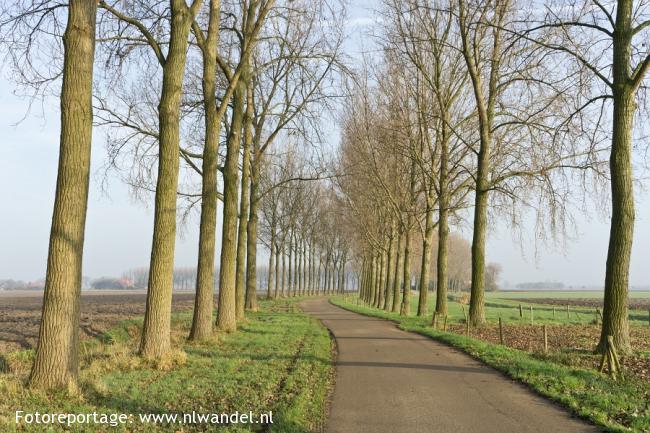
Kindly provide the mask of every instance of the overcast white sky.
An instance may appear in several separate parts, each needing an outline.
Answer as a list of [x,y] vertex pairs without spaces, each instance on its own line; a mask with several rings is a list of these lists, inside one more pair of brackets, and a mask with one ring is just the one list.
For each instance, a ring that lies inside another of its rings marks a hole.
[[[58,155],[58,108],[56,100],[49,101],[44,108],[45,117],[33,114],[17,125],[27,110],[28,102],[13,95],[13,84],[6,79],[7,72],[3,70],[0,80],[0,278],[32,280],[44,277]],[[93,173],[88,212],[84,261],[84,275],[94,277],[116,275],[131,267],[147,266],[149,257],[153,217],[151,209],[132,201],[127,188],[116,179],[109,182],[108,196],[100,192],[101,175],[96,172],[106,155],[103,136],[98,133],[95,137],[93,152]],[[594,216],[591,222],[581,217],[580,230],[576,239],[568,243],[564,251],[548,248],[538,250],[536,260],[534,244],[527,242],[520,246],[507,231],[490,233],[488,245],[488,260],[502,263],[504,280],[513,283],[528,281],[562,281],[571,285],[602,286],[608,238],[608,221]],[[650,254],[650,199],[638,193],[636,232],[631,271],[631,285],[650,285],[650,268],[647,264]],[[176,266],[196,266],[198,221],[193,221],[177,240]],[[363,27],[372,21],[371,15],[364,6],[366,2],[356,1],[350,9],[351,30],[357,33],[348,45],[352,51],[368,44],[359,42]]]

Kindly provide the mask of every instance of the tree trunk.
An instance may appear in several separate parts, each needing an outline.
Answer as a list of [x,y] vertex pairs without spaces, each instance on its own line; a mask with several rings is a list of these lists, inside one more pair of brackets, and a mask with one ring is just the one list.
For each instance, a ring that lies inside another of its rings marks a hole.
[[437,264],[437,271],[436,314],[442,317],[447,315],[448,255],[448,248],[449,228],[448,224],[450,199],[449,194],[448,176],[449,138],[450,132],[448,128],[450,121],[448,113],[445,113],[446,117],[442,125],[442,132],[440,165],[439,172],[438,205],[439,209],[438,222],[438,241]]
[[275,247],[276,251],[275,252],[275,277],[274,298],[275,300],[278,296],[278,292],[280,285],[279,278],[280,274],[279,270],[280,262],[279,257],[280,259],[280,251],[277,245]]
[[[485,274],[485,248],[487,221],[487,192],[480,182],[477,188],[475,202],[474,217],[473,238],[471,251],[472,257],[472,272],[471,283],[470,310],[470,321],[473,326],[477,326],[485,323],[484,302]],[[479,179],[482,177],[479,173]]]
[[293,286],[294,282],[293,281],[292,268],[293,246],[293,237],[291,234],[289,238],[288,262],[288,277],[287,296],[292,296],[293,290]]
[[403,258],[404,262],[403,271],[403,294],[400,315],[404,316],[408,316],[410,313],[410,303],[411,281],[410,251],[410,232],[407,228],[405,235],[404,257]]
[[373,306],[377,304],[378,288],[378,259],[375,253],[372,258],[371,271],[371,297],[370,301]]
[[244,315],[246,296],[245,290],[246,282],[245,271],[246,273],[247,247],[247,237],[249,216],[250,194],[250,123],[253,120],[248,118],[248,107],[244,119],[244,130],[242,167],[241,184],[240,207],[239,211],[236,262],[235,289],[236,287],[236,312],[237,320],[243,319]]
[[269,263],[268,267],[269,271],[267,275],[267,299],[272,299],[272,294],[274,289],[273,285],[275,260],[274,244],[274,240],[275,234],[272,235],[272,240],[270,244]]
[[326,295],[327,293],[328,287],[329,271],[329,254],[324,265],[323,270],[323,291]]
[[476,178],[473,235],[471,254],[472,258],[472,273],[470,307],[470,321],[472,325],[479,325],[485,322],[484,303],[485,273],[485,248],[487,221],[487,214],[489,183],[488,179],[491,143],[492,126],[498,86],[499,74],[498,70],[501,53],[500,29],[496,28],[493,37],[490,71],[487,84],[488,94],[486,99],[483,86],[479,62],[476,57],[475,40],[469,33],[472,25],[468,25],[463,2],[460,2],[458,15],[463,54],[471,81],[477,109],[480,139],[479,146]]
[[612,335],[617,352],[624,354],[631,353],[628,318],[628,310],[629,270],[634,228],[635,214],[632,162],[633,123],[636,106],[634,89],[630,79],[630,69],[632,29],[632,12],[633,2],[629,0],[618,0],[616,28],[613,38],[613,106],[612,145],[609,163],[611,179],[612,211],[606,268],[603,318],[600,341],[597,348],[602,353],[606,350],[607,336]]
[[283,246],[284,244],[282,255],[282,279],[281,296],[284,297],[287,292],[286,268],[286,254],[285,250],[286,246],[283,240]]
[[378,301],[375,307],[378,308],[382,308],[383,304],[384,292],[386,284],[386,269],[388,265],[386,260],[387,254],[385,250],[382,250],[380,261],[379,280]]
[[316,284],[316,288],[318,293],[320,294],[321,293],[321,289],[322,269],[322,265],[320,257],[319,256],[318,261],[317,277]]
[[427,203],[427,212],[425,226],[425,233],[423,239],[422,248],[421,267],[419,284],[420,290],[417,316],[425,316],[428,311],[428,300],[430,264],[431,246],[433,239],[434,230],[433,217],[433,206]]
[[296,261],[296,269],[297,287],[296,289],[297,295],[302,295],[303,284],[302,273],[302,254],[303,256],[302,248],[302,244],[303,240],[302,238],[297,242]]
[[85,0],[72,0],[68,8],[68,22],[63,38],[64,52],[63,80],[60,100],[61,118],[60,151],[55,198],[49,244],[45,290],[36,356],[29,381],[30,386],[43,389],[76,388],[78,379],[78,354],[80,299],[84,237],[88,197],[93,115],[92,108],[92,92],[97,2]]
[[219,38],[220,8],[220,1],[211,0],[210,5],[210,14],[208,28],[208,36],[202,51],[203,61],[202,89],[203,93],[205,130],[204,146],[202,164],[202,191],[198,257],[195,300],[192,324],[189,340],[194,341],[208,338],[212,333],[212,321],[214,297],[215,244],[217,220],[217,191],[218,150],[220,131],[220,123],[217,119],[216,80],[216,54]]
[[248,242],[247,255],[246,301],[246,308],[251,311],[258,311],[257,292],[257,252],[258,218],[258,204],[259,170],[258,155],[253,162],[252,167],[250,216],[248,224],[248,233],[247,238]]
[[303,238],[303,254],[302,258],[303,264],[302,262],[303,276],[302,280],[303,284],[303,295],[308,295],[308,277],[307,254],[307,243]]
[[296,237],[294,245],[295,251],[293,257],[293,285],[292,296],[297,296],[299,292],[299,285],[300,284],[299,277],[300,277],[299,270],[299,258],[300,252],[299,241]]
[[448,221],[448,211],[445,206],[440,208],[439,214],[438,231],[438,245],[437,268],[437,277],[436,312],[440,317],[447,315],[447,294],[448,274],[447,270],[448,264],[448,238],[449,234]]
[[362,274],[361,289],[360,291],[362,295],[362,299],[367,303],[370,298],[370,284],[369,286],[370,278],[370,270],[371,262],[367,254],[364,258],[364,266]]
[[174,0],[171,4],[171,30],[168,54],[163,67],[163,77],[162,90],[158,109],[159,117],[159,150],[157,183],[155,197],[154,224],[148,286],[143,330],[140,346],[140,352],[143,356],[157,358],[163,356],[170,348],[170,334],[171,306],[176,228],[176,204],[179,168],[180,108],[189,32],[194,17],[184,1]]
[[314,241],[312,236],[309,245],[309,295],[315,295],[314,280],[315,271],[314,250]]
[[397,255],[395,263],[393,293],[391,312],[398,312],[400,304],[400,290],[402,282],[403,253],[402,244],[402,234],[401,229],[398,235],[397,246]]
[[385,311],[389,311],[391,306],[392,290],[393,287],[392,268],[394,248],[394,228],[389,240],[388,257],[388,262],[386,268],[386,283],[383,289],[384,293],[384,301],[382,307]]
[[245,80],[240,79],[233,96],[233,110],[230,133],[226,145],[226,157],[223,171],[224,193],[222,239],[219,280],[219,299],[217,325],[222,331],[231,332],[236,330],[237,313],[236,290],[236,275],[238,216],[237,207],[238,203],[239,171],[238,167],[244,111],[246,88]]

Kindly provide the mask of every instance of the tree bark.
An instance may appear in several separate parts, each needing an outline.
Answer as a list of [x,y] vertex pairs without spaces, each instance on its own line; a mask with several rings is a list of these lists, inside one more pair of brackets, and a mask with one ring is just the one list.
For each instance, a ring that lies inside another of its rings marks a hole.
[[302,254],[303,256],[302,245],[303,240],[302,238],[297,242],[296,259],[296,279],[297,277],[296,294],[298,295],[302,295],[303,282],[302,275]]
[[280,254],[281,254],[280,250],[276,244],[275,261],[275,281],[274,294],[274,298],[275,300],[278,296],[278,292],[280,285],[279,277],[280,275],[279,269],[280,263]]
[[410,232],[407,228],[405,235],[404,255],[403,260],[404,260],[403,273],[403,294],[400,315],[404,316],[408,316],[410,313],[410,303],[411,281],[410,249]]
[[238,165],[244,112],[246,85],[245,80],[240,79],[233,96],[233,110],[230,133],[226,145],[226,157],[223,171],[224,193],[222,240],[220,263],[219,286],[219,300],[217,320],[217,326],[221,331],[231,332],[236,330],[237,313],[236,294],[236,273],[238,214],[237,210],[239,187],[239,169]]
[[394,248],[394,228],[389,239],[388,258],[388,262],[386,268],[386,283],[383,289],[384,293],[384,299],[382,307],[385,311],[389,311],[391,306],[392,291],[393,285],[393,281],[391,269],[392,268]]
[[287,292],[286,277],[286,252],[285,250],[286,246],[284,242],[283,240],[283,245],[285,245],[283,248],[282,255],[282,280],[281,293],[281,297],[284,297]]
[[[239,212],[236,263],[235,285],[236,297],[236,314],[237,320],[243,319],[244,315],[246,299],[246,276],[245,278],[247,255],[247,241],[249,214],[250,198],[250,183],[252,131],[252,107],[248,95],[249,91],[247,85],[246,94],[246,107],[243,120],[242,163],[240,206]],[[244,81],[248,82],[248,78]]]
[[385,294],[386,278],[387,259],[387,252],[383,249],[382,249],[380,261],[379,277],[378,300],[375,306],[377,308],[382,308],[383,304],[384,292]]
[[322,263],[320,257],[318,259],[318,265],[317,274],[316,285],[317,293],[321,294],[321,288],[322,268]]
[[485,280],[485,249],[487,222],[487,192],[480,184],[477,188],[475,200],[474,218],[473,239],[471,251],[472,255],[472,276],[471,280],[470,311],[470,321],[473,326],[479,326],[485,322],[484,302]]
[[428,300],[430,265],[431,245],[433,241],[434,228],[433,219],[433,208],[430,204],[426,204],[428,208],[426,216],[425,229],[422,246],[421,269],[419,283],[420,292],[417,312],[418,316],[425,316],[428,311]]
[[307,246],[307,242],[304,238],[303,241],[303,249],[302,262],[303,276],[302,280],[303,284],[303,295],[308,295],[308,272],[307,253],[308,255]]
[[274,249],[275,241],[275,232],[272,232],[272,235],[270,243],[269,262],[269,271],[267,277],[267,299],[272,299],[273,295],[274,288],[273,284],[275,275],[274,276],[275,258],[275,253]]
[[293,292],[293,286],[294,282],[293,281],[292,269],[293,245],[293,237],[292,233],[289,237],[288,261],[288,271],[287,278],[288,276],[287,292],[287,296],[292,296]]
[[630,63],[632,56],[631,44],[632,38],[632,16],[633,2],[629,0],[619,0],[617,8],[616,27],[613,37],[613,107],[612,144],[609,163],[611,179],[612,211],[606,268],[603,318],[600,341],[597,348],[602,353],[607,349],[607,336],[612,335],[617,352],[624,354],[631,353],[628,318],[629,269],[633,238],[635,215],[632,161],[633,124],[636,107],[635,90],[630,79]]
[[379,268],[377,254],[375,253],[372,258],[371,273],[371,301],[373,306],[375,306],[377,302],[378,292],[378,266]]
[[92,106],[92,91],[97,3],[91,0],[71,0],[68,9],[68,22],[63,38],[64,52],[63,80],[60,100],[61,118],[60,149],[56,189],[49,245],[44,297],[36,356],[29,380],[30,387],[45,389],[53,389],[69,387],[76,388],[78,379],[78,351],[83,250],[88,197],[93,115]]
[[448,239],[449,235],[448,220],[448,211],[446,203],[439,209],[438,236],[437,276],[436,287],[437,285],[436,300],[436,313],[441,317],[447,315],[447,309],[448,261]]
[[403,254],[402,243],[402,234],[401,229],[398,235],[397,246],[397,255],[395,263],[393,292],[391,312],[398,312],[400,305],[400,293],[402,281]]
[[176,204],[179,168],[180,116],[180,107],[190,27],[194,18],[185,1],[171,0],[171,29],[168,53],[163,68],[163,79],[161,96],[158,109],[159,117],[159,147],[158,172],[155,197],[154,224],[148,286],[143,329],[139,352],[146,357],[159,358],[170,350],[171,297],[172,299],[174,257],[176,230]]
[[[247,240],[248,244],[247,249],[246,300],[246,308],[250,311],[258,311],[257,292],[257,246],[258,226],[259,184],[260,172],[259,159],[261,156],[258,151],[258,146],[254,144],[253,154],[254,158],[251,165],[251,177],[249,218],[247,228]],[[249,102],[250,110],[249,115],[251,119],[254,114],[252,108],[252,87],[249,87]]]
[[216,57],[219,38],[220,6],[220,0],[211,0],[207,39],[202,50],[203,64],[202,87],[204,103],[205,134],[202,165],[202,188],[199,242],[195,302],[193,313],[193,317],[189,340],[194,341],[208,338],[212,333],[212,321],[214,298],[215,243],[217,220],[217,192],[218,151],[220,131],[220,123],[218,119],[216,93]]

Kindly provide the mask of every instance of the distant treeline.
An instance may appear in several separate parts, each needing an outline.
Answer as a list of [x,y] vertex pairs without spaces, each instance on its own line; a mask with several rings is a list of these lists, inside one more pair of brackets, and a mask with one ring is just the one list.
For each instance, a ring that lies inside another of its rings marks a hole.
[[523,282],[525,283],[520,283],[515,286],[517,289],[528,290],[560,290],[565,289],[564,283],[558,282]]
[[44,286],[44,280],[42,280],[27,282],[19,280],[7,279],[2,279],[0,282],[0,290],[43,290]]
[[[91,281],[91,288],[96,289],[112,290],[129,289],[146,289],[148,281],[149,271],[147,267],[128,269],[122,274],[120,278],[102,278]],[[176,290],[195,290],[196,284],[197,267],[180,267],[174,269],[173,276],[173,288]],[[267,289],[268,279],[268,266],[257,266],[258,291],[262,291]],[[356,276],[355,271],[346,271],[344,279],[350,283]],[[219,270],[217,266],[214,273],[214,288],[218,289],[218,280]],[[295,275],[295,268],[293,272]]]

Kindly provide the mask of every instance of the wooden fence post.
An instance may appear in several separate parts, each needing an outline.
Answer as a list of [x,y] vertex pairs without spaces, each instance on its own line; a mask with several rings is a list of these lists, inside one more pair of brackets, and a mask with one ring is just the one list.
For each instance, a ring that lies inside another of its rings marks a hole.
[[520,318],[523,318],[523,315],[522,304],[519,304],[519,312]]
[[556,315],[556,308],[554,305],[552,309],[553,314],[553,318],[555,321]]
[[567,321],[568,320],[570,319],[569,313],[570,314],[569,310],[569,306],[567,303],[566,308]]
[[502,319],[500,316],[498,321],[499,325],[499,334],[500,344],[503,345],[504,345],[503,331],[502,323]]
[[548,351],[548,341],[547,326],[545,323],[543,326],[544,350],[544,352],[547,353]]
[[534,306],[530,305],[530,322],[532,326],[534,323],[533,311],[533,307]]

